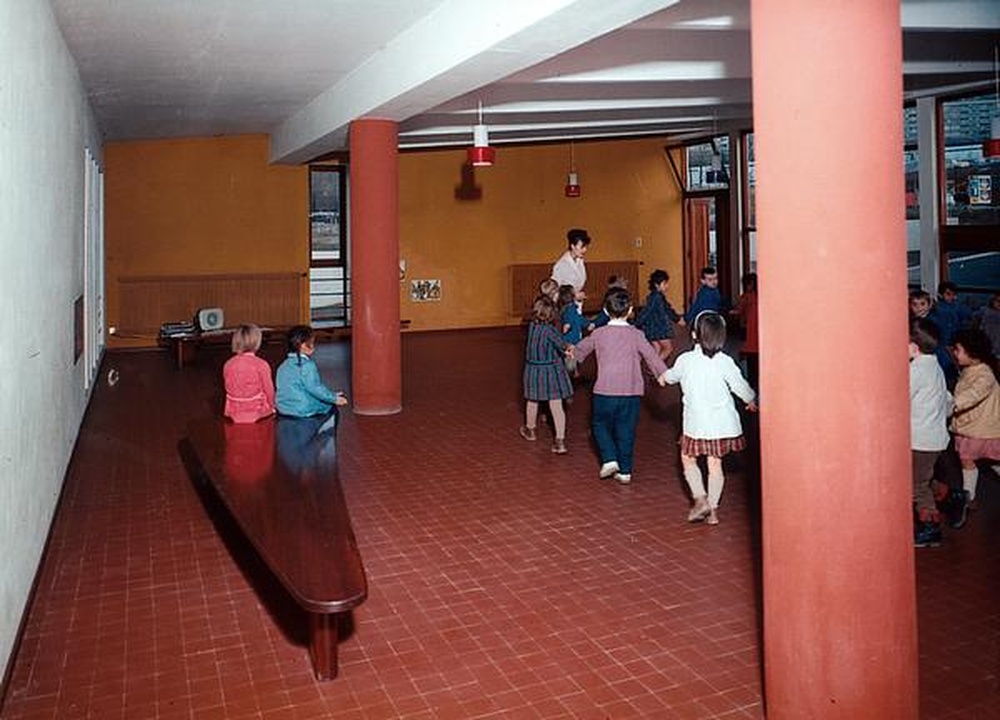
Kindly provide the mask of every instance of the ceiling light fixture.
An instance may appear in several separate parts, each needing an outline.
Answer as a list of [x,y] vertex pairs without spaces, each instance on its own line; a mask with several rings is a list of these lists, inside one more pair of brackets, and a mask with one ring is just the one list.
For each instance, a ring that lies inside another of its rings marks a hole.
[[468,163],[474,167],[487,167],[492,166],[495,160],[495,149],[489,146],[488,133],[487,126],[483,123],[482,104],[480,101],[478,107],[478,122],[473,128],[473,137],[474,143],[472,147],[468,148],[467,153]]
[[570,145],[570,166],[564,191],[566,197],[571,198],[575,198],[580,197],[582,192],[575,166],[575,153],[574,144],[571,140]]
[[984,141],[982,151],[985,159],[1000,158],[1000,47],[995,43],[994,50],[995,99],[996,103],[991,123],[991,132],[990,139]]

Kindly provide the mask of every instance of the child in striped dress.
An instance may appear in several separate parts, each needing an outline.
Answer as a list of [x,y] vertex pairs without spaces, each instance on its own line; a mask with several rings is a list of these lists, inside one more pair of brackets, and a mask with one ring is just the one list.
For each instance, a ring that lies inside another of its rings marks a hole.
[[[680,355],[666,374],[666,382],[673,384],[680,383],[683,396],[683,431],[680,444],[682,466],[694,503],[688,515],[688,522],[704,521],[711,526],[719,523],[716,513],[724,485],[722,458],[728,453],[745,449],[740,418],[730,396],[735,393],[746,403],[747,411],[756,412],[755,393],[743,377],[734,360],[722,351],[726,341],[726,324],[721,314],[703,310],[692,323],[695,348]],[[706,492],[698,462],[698,456],[707,456],[708,488]]]
[[556,325],[558,314],[555,305],[550,298],[540,294],[534,301],[528,327],[523,384],[526,402],[525,423],[519,430],[521,437],[529,441],[535,441],[539,402],[547,402],[551,414],[555,436],[551,452],[564,455],[567,451],[565,443],[566,419],[562,401],[572,396],[573,392],[571,380],[564,361],[567,345]]

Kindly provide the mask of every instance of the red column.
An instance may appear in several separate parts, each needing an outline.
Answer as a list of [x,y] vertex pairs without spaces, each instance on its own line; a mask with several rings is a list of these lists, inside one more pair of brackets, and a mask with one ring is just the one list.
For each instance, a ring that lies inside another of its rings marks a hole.
[[350,129],[350,210],[352,325],[352,408],[357,413],[374,415],[395,413],[401,411],[401,378],[399,284],[397,125],[388,120],[362,119],[352,123]]
[[759,240],[765,698],[768,720],[885,718],[915,720],[918,706],[915,590],[910,480],[904,197],[902,162],[902,53],[899,0],[852,2],[804,2],[800,0],[754,0],[751,5],[758,236]]

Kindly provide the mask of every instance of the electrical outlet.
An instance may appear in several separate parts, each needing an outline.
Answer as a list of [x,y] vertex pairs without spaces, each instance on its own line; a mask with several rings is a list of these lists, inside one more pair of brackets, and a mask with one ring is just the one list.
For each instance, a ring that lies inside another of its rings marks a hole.
[[637,248],[641,248],[643,244],[643,238],[640,236],[635,238],[634,242],[634,246]]

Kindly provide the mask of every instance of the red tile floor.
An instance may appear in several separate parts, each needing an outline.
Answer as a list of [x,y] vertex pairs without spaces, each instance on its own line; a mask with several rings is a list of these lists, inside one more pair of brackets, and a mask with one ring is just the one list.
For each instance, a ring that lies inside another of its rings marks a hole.
[[[70,718],[378,719],[383,718],[762,718],[758,526],[752,452],[729,463],[719,527],[686,524],[687,501],[677,462],[678,396],[676,389],[649,389],[640,423],[634,479],[629,487],[596,479],[597,460],[587,438],[588,392],[582,385],[569,410],[568,456],[551,454],[545,427],[534,444],[518,437],[522,335],[519,329],[407,334],[403,342],[404,412],[390,417],[344,415],[338,437],[339,473],[368,576],[370,598],[353,613],[353,631],[340,645],[340,676],[332,682],[315,682],[306,650],[303,618],[220,514],[202,500],[181,464],[177,447],[188,419],[219,412],[221,353],[203,353],[182,372],[161,352],[110,352],[103,367],[120,371],[120,382],[98,386],[82,428],[0,715],[3,720]],[[961,532],[948,531],[944,547],[918,551],[921,718],[1000,718],[1000,568],[998,556],[1000,489],[984,478],[983,506]],[[343,388],[350,380],[348,344],[321,345],[316,355],[330,384]],[[277,362],[281,349],[268,347],[264,355]]]

